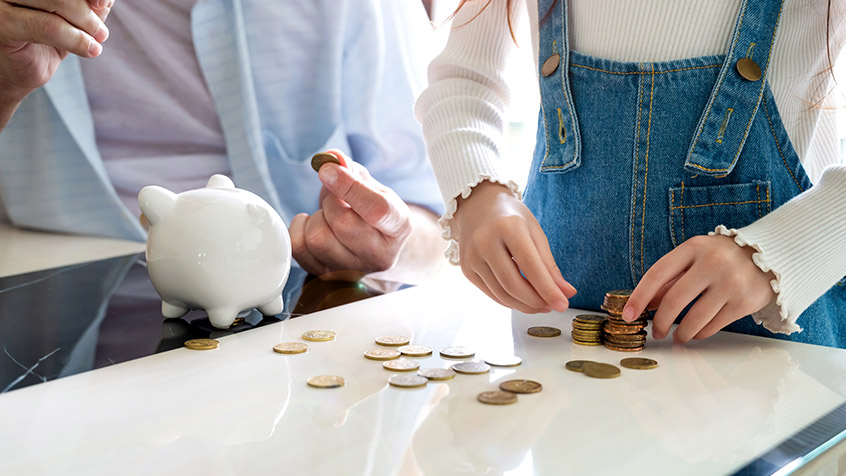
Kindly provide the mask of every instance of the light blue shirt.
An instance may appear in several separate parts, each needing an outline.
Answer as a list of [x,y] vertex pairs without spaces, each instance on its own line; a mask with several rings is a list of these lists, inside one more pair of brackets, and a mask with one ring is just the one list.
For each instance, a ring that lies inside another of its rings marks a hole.
[[[413,104],[420,86],[404,24],[404,8],[420,8],[418,0],[200,0],[192,11],[192,31],[198,59],[221,122],[232,176],[237,186],[256,193],[275,207],[286,221],[299,212],[315,212],[321,185],[308,160],[315,152],[333,147],[342,149],[369,169],[375,179],[395,190],[404,200],[441,212],[442,204],[426,152],[420,128],[413,116]],[[108,177],[96,145],[93,122],[78,58],[71,56],[64,60],[50,82],[26,98],[0,137],[0,199],[11,222],[19,226],[45,230],[144,240],[146,235],[131,212],[121,203]]]

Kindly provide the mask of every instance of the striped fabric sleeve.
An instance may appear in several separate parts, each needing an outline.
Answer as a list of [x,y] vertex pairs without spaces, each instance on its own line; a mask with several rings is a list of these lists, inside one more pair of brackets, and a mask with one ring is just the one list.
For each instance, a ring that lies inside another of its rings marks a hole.
[[712,233],[733,237],[738,246],[752,246],[757,251],[753,255],[754,262],[763,272],[772,272],[776,279],[770,282],[777,297],[771,304],[753,315],[756,322],[773,332],[789,334],[801,331],[801,321],[797,321],[803,311],[835,284],[842,283],[846,274],[846,164],[827,168],[819,183],[754,223],[739,229],[729,229],[721,225]]

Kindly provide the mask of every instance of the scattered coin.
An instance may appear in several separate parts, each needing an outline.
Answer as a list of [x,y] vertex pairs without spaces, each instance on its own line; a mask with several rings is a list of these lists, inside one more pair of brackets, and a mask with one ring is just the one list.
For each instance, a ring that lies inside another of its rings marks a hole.
[[417,374],[430,380],[435,381],[439,381],[450,380],[455,377],[455,373],[452,369],[434,368],[426,368],[428,369],[423,369],[417,372]]
[[506,405],[516,403],[518,398],[517,399],[517,394],[503,391],[485,391],[477,395],[477,400],[483,403],[493,405]]
[[375,339],[375,343],[383,346],[394,347],[408,345],[410,342],[410,338],[403,336],[380,336]]
[[403,355],[411,357],[425,357],[431,355],[433,351],[430,347],[422,345],[405,345],[396,349]]
[[519,380],[510,380],[501,383],[499,387],[503,391],[521,394],[528,394],[540,392],[542,389],[542,385],[536,381],[517,379]]
[[340,165],[342,164],[335,155],[327,153],[318,153],[313,156],[311,160],[311,164],[313,169],[318,172],[323,165],[327,163],[334,163]]
[[345,384],[345,380],[343,377],[332,375],[323,375],[319,376],[315,376],[311,377],[307,380],[307,385],[318,388],[335,388],[343,386]]
[[658,362],[652,359],[644,358],[625,358],[620,361],[621,366],[631,369],[643,370],[656,368],[658,366]]
[[324,330],[313,330],[311,331],[307,331],[302,334],[302,339],[310,341],[330,341],[335,339],[336,333],[332,331]]
[[389,384],[397,387],[408,388],[423,387],[428,383],[428,379],[425,377],[413,374],[406,374],[402,375],[395,375],[389,378]]
[[458,373],[463,374],[469,374],[471,375],[488,373],[491,369],[490,365],[483,362],[473,361],[469,362],[463,362],[452,365],[452,370]]
[[399,359],[395,360],[391,360],[383,362],[383,367],[387,370],[402,372],[413,371],[418,370],[420,366],[418,362],[413,360],[407,359]]
[[192,339],[185,342],[184,345],[187,348],[193,350],[209,350],[218,348],[219,344],[218,340],[212,339]]
[[466,359],[471,358],[475,356],[475,352],[473,350],[466,347],[456,346],[444,348],[440,352],[440,356],[442,357],[454,359]]
[[489,357],[484,359],[485,363],[494,367],[514,367],[518,366],[522,364],[522,360],[519,356],[511,355],[509,356],[503,356]]
[[555,337],[561,335],[561,330],[557,328],[552,327],[540,326],[530,327],[528,330],[528,334],[535,337]]
[[308,348],[307,344],[299,342],[287,342],[278,344],[273,347],[273,351],[277,353],[286,354],[298,354],[306,352]]
[[401,355],[400,351],[393,349],[379,348],[376,348],[368,350],[364,353],[364,357],[370,360],[383,361],[398,359]]
[[245,318],[239,317],[237,318],[236,318],[230,326],[230,327],[234,327],[242,324],[245,322]]
[[575,360],[573,361],[569,361],[565,364],[565,368],[572,371],[578,372],[582,372],[583,367],[586,363],[593,362],[588,360]]
[[614,378],[620,376],[621,373],[619,368],[613,365],[595,362],[588,362],[582,365],[582,372],[589,377],[598,378]]

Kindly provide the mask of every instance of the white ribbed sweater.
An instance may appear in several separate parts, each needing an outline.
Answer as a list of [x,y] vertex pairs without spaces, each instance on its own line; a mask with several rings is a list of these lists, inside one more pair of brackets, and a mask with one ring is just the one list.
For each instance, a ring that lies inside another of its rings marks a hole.
[[[770,331],[790,333],[800,329],[795,320],[807,307],[846,274],[846,167],[841,162],[834,109],[818,106],[832,86],[831,76],[822,73],[828,66],[826,47],[827,0],[785,0],[768,79],[790,138],[814,187],[751,225],[734,231],[719,227],[716,232],[735,237],[738,245],[755,247],[754,261],[763,271],[772,271],[777,278],[772,283],[778,299],[754,316]],[[459,195],[466,198],[480,181],[488,180],[508,186],[516,196],[521,196],[516,182],[498,172],[503,143],[504,115],[510,96],[503,76],[507,59],[514,46],[507,27],[505,0],[495,0],[475,19],[470,21],[488,0],[470,1],[453,21],[454,28],[444,51],[432,62],[429,72],[430,85],[417,102],[416,111],[428,144],[429,152],[447,209],[441,221],[450,246],[446,254],[455,265],[458,260],[458,247],[450,228]],[[585,54],[620,61],[662,61],[726,53],[742,0],[569,0],[571,48]],[[831,55],[836,59],[846,36],[846,9],[835,4],[831,22]],[[528,10],[535,61],[538,48],[538,0],[514,0],[516,15]]]

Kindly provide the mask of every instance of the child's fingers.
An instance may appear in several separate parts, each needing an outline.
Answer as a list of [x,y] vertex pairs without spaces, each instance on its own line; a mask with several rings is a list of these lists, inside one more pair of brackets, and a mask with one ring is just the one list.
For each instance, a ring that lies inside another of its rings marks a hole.
[[[547,264],[540,254],[535,242],[529,233],[526,237],[525,246],[522,247],[522,257],[512,253],[515,262],[526,279],[549,308],[562,312],[566,311],[568,304],[567,297],[554,281],[550,270]],[[554,261],[552,265],[555,270]]]
[[[522,249],[514,250],[509,248],[502,242],[494,251],[486,257],[486,261],[498,283],[508,295],[522,304],[524,308],[542,309],[549,306],[530,283],[523,277],[518,266],[512,258],[513,255],[520,263],[529,261],[526,250]],[[494,293],[498,293],[495,286],[488,282],[488,285]],[[524,241],[521,246],[525,247],[527,245]],[[499,296],[505,302],[510,301]],[[480,273],[486,279],[485,273]]]
[[482,278],[476,272],[471,269],[465,269],[462,266],[462,270],[466,278],[490,298],[502,306],[507,307],[504,303],[499,300],[490,290],[487,286]]
[[707,283],[704,276],[694,272],[687,272],[667,291],[658,308],[653,319],[653,336],[657,339],[662,339],[667,336],[672,324],[684,308],[695,299],[706,287]]
[[640,315],[653,300],[658,292],[668,283],[677,278],[692,264],[693,256],[684,246],[680,246],[662,257],[648,269],[630,296],[623,311],[623,319],[630,322]]
[[691,308],[674,333],[673,339],[674,343],[680,344],[684,344],[689,341],[711,322],[714,318],[725,305],[726,301],[722,294],[707,289]]
[[[542,261],[546,267],[551,277],[556,285],[564,294],[567,300],[576,294],[576,289],[568,282],[564,279],[559,268],[556,263],[551,251],[548,241],[541,227],[537,225],[529,227],[529,232]],[[566,299],[565,304],[569,304]]]
[[538,295],[536,302],[540,304],[540,308],[528,304],[504,288],[495,272],[491,267],[485,265],[476,271],[490,290],[498,299],[498,300],[508,307],[529,314],[541,312],[543,306],[543,302]]
[[738,306],[728,303],[715,315],[713,319],[692,338],[696,340],[707,338],[715,334],[726,326],[744,315]]

